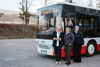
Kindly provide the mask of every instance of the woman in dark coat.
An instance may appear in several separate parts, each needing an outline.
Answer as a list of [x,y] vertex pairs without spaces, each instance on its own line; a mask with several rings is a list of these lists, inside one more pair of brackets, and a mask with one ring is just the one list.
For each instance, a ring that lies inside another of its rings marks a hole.
[[68,26],[67,24],[66,28],[69,27],[70,28],[70,32],[74,32],[74,26],[72,21],[70,19],[68,22]]
[[57,30],[53,32],[52,37],[53,41],[53,45],[55,52],[56,64],[61,64],[61,60],[60,62],[61,58],[61,50],[62,46],[63,34],[61,31],[61,27],[59,27],[61,26],[57,27]]
[[71,51],[73,47],[74,37],[73,33],[70,32],[70,28],[68,26],[66,29],[66,33],[64,35],[64,43],[67,56],[67,64],[66,62],[67,65],[71,64],[70,59],[70,57]]
[[84,41],[82,33],[79,31],[79,26],[75,26],[75,32],[73,33],[75,38],[73,49],[73,52],[74,58],[73,62],[81,62],[81,49],[83,44],[84,46]]

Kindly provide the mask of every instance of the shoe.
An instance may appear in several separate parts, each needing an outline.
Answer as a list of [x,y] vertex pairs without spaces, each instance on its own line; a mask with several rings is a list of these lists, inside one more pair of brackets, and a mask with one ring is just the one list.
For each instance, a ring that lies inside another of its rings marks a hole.
[[61,62],[58,63],[61,64]]
[[58,64],[58,62],[55,63]]
[[81,61],[76,61],[77,63],[81,63]]
[[64,64],[70,65],[71,63],[72,62],[68,63],[66,63]]
[[73,62],[78,62],[75,60],[73,60]]

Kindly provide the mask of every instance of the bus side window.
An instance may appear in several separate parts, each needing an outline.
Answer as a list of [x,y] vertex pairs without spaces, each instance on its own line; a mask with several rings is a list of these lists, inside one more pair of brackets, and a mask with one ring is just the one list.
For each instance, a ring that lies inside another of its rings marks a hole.
[[83,31],[85,37],[89,37],[89,19],[85,18],[87,19],[84,19],[84,20],[83,24],[84,22],[83,26],[84,30]]
[[67,18],[65,18],[65,26],[67,26]]
[[82,19],[78,19],[78,21],[80,29],[79,29],[82,33],[82,28],[83,30],[82,25]]
[[90,29],[93,30],[94,30],[94,20],[95,19],[91,18]]

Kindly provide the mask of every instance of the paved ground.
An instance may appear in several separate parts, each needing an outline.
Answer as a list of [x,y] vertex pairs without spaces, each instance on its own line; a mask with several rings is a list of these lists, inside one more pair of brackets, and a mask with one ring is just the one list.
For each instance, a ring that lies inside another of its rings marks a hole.
[[[0,40],[0,67],[67,67],[67,65],[65,65],[66,59],[67,58],[62,58],[62,64],[60,65],[56,65],[55,62],[55,58],[51,56],[48,56],[40,54],[36,52],[35,43],[35,39],[10,39],[6,40]],[[72,62],[72,64],[68,67],[100,67],[100,53],[95,54],[93,57],[90,57],[82,56],[82,63],[76,63]],[[71,61],[73,59],[72,57]]]

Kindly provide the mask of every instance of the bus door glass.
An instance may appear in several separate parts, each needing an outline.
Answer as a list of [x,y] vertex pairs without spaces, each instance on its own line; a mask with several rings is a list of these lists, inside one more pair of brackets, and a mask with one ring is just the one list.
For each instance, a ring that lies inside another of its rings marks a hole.
[[79,23],[80,30],[83,34],[84,37],[94,37],[98,36],[98,17],[93,15],[90,15],[82,13],[77,13],[78,25]]
[[83,34],[84,37],[89,37],[89,29],[90,31],[89,23],[90,25],[89,21],[90,23],[89,16],[82,13],[77,13],[77,21],[78,23],[77,24],[79,25],[80,29],[79,29]]
[[94,32],[95,37],[98,37],[99,32],[98,28],[99,30],[99,25],[98,27],[99,23],[98,20],[98,16],[95,16],[94,20],[95,18],[94,23],[95,27],[94,25],[94,31],[95,33]]
[[83,28],[82,23],[82,14],[81,13],[77,13],[77,23],[75,24],[79,25],[80,28],[79,29],[82,33],[83,31],[83,30],[82,26]]
[[73,25],[75,25],[75,14],[73,13],[68,13],[65,17],[64,21],[65,19],[65,26],[68,26],[68,21],[71,20]]
[[[70,21],[72,21],[72,25],[75,26],[75,14],[67,11],[66,9],[64,16],[65,25],[65,29],[67,25],[68,27],[68,21],[72,20]],[[74,32],[74,28],[73,29],[72,27],[71,32]]]
[[73,24],[74,26],[75,24],[75,14],[73,13],[69,13],[69,20],[71,20]]

